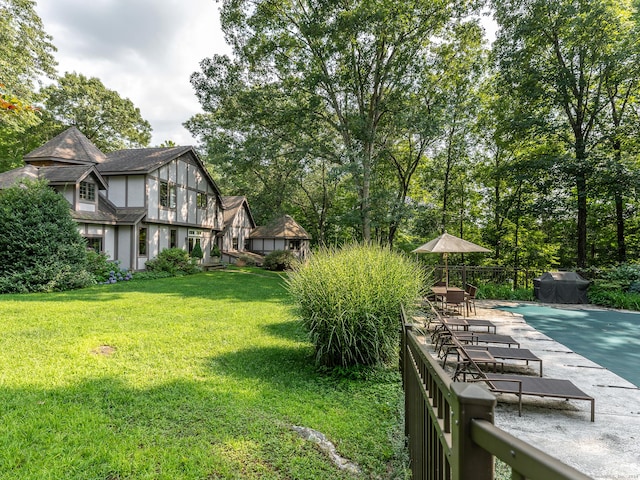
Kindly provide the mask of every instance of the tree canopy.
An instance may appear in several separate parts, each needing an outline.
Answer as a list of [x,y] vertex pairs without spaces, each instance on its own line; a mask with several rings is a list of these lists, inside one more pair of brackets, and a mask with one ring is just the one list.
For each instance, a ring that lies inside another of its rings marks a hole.
[[482,2],[392,2],[385,0],[336,2],[308,1],[281,3],[235,0],[222,3],[222,25],[234,55],[205,58],[191,80],[204,112],[191,118],[185,125],[197,137],[211,167],[229,193],[247,195],[259,222],[283,211],[295,214],[321,245],[355,239],[376,240],[408,249],[445,230],[490,246],[494,255],[487,262],[525,268],[582,267],[638,259],[637,230],[638,134],[639,2],[604,0],[513,0],[489,2],[497,27],[496,41],[489,49],[477,16]]

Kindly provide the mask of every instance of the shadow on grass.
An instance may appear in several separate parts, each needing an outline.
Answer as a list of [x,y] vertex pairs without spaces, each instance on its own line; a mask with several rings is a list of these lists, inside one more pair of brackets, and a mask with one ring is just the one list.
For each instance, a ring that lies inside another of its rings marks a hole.
[[1,418],[4,432],[0,440],[0,471],[9,478],[33,479],[48,478],[78,479],[83,478],[175,478],[190,479],[213,478],[236,478],[237,472],[243,472],[242,478],[300,478],[300,465],[316,473],[306,478],[348,478],[337,473],[332,465],[310,445],[305,444],[253,394],[215,382],[175,381],[145,389],[133,388],[118,379],[109,377],[85,380],[69,386],[50,389],[34,387],[0,389]]
[[309,337],[307,332],[302,324],[302,322],[297,320],[283,322],[266,324],[261,326],[262,329],[270,335],[276,337],[295,341],[304,342],[308,341]]

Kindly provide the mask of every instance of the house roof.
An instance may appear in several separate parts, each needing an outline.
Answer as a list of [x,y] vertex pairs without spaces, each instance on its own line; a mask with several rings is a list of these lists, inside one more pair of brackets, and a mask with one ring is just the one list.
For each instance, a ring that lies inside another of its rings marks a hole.
[[260,226],[253,230],[250,236],[252,238],[274,238],[297,239],[311,239],[311,237],[290,215],[285,215],[274,220],[265,226]]
[[233,220],[241,209],[245,206],[252,228],[255,228],[256,224],[253,218],[252,214],[245,196],[222,196],[223,214],[225,228],[229,228],[232,224]]
[[183,146],[179,147],[161,147],[132,149],[120,150],[107,154],[106,160],[99,166],[99,171],[104,174],[121,174],[134,173],[145,174],[157,169],[174,159],[193,149],[188,146]]
[[24,179],[37,180],[38,178],[38,168],[31,165],[25,165],[25,166],[11,170],[6,172],[0,173],[0,189],[8,188],[14,185],[19,181]]
[[72,217],[76,220],[86,222],[102,224],[134,225],[142,220],[146,213],[145,208],[118,208],[110,201],[102,196],[98,196],[98,207],[96,211],[71,211]]
[[72,183],[76,183],[82,181],[92,174],[99,184],[99,189],[103,190],[107,190],[107,185],[104,179],[96,169],[95,165],[76,165],[72,166],[57,166],[39,167],[39,178],[43,178],[47,180],[50,185],[55,185]]
[[83,180],[92,174],[97,181],[99,189],[105,190],[107,186],[105,181],[95,168],[94,164],[76,165],[70,165],[38,167],[28,164],[23,167],[17,168],[0,174],[0,188],[7,188],[22,180],[28,179],[30,180],[45,179],[51,185],[55,185],[74,184]]
[[189,153],[199,166],[207,177],[213,187],[216,194],[221,200],[221,194],[215,182],[208,172],[205,166],[192,146],[179,146],[175,147],[159,147],[121,150],[108,153],[106,160],[97,167],[99,172],[104,175],[148,174],[173,160],[185,154]]
[[25,163],[29,163],[39,161],[51,161],[59,163],[78,164],[95,164],[103,162],[106,158],[105,154],[98,149],[90,140],[75,127],[70,127],[43,145],[30,152],[24,156]]

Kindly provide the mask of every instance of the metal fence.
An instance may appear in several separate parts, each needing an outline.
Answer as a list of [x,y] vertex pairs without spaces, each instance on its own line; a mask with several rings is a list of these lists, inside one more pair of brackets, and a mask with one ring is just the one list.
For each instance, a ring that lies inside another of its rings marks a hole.
[[411,461],[412,479],[420,480],[494,480],[494,458],[498,458],[512,468],[511,478],[515,480],[587,480],[591,478],[493,425],[495,400],[492,394],[475,383],[453,382],[422,344],[402,311],[401,315],[402,327],[400,364],[405,394],[405,427]]
[[[456,265],[448,265],[449,281],[452,284],[463,285],[470,283],[475,285],[488,283],[497,284],[510,284],[514,289],[521,288],[533,288],[533,279],[545,272],[536,270],[523,269],[501,266],[478,266]],[[444,265],[437,265],[433,267],[433,276],[436,281],[445,279],[446,274]]]

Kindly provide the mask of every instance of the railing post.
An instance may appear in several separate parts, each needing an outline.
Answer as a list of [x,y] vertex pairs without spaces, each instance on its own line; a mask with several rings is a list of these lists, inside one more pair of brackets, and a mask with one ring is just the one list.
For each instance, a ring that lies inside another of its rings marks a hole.
[[451,462],[452,468],[452,480],[494,480],[494,463],[493,456],[488,452],[474,443],[471,437],[471,419],[482,419],[494,424],[494,408],[496,404],[496,397],[475,383],[453,382],[451,386],[452,397],[452,451],[454,457]]

